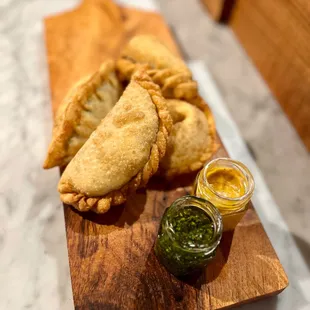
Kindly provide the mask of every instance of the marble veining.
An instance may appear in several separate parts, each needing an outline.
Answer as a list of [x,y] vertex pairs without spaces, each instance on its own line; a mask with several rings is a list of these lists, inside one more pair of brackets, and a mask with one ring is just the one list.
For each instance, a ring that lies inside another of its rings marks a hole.
[[[0,309],[62,309],[74,309],[73,304],[62,207],[56,190],[59,174],[57,169],[45,171],[41,168],[51,133],[52,120],[42,20],[44,16],[57,13],[74,7],[79,4],[80,0],[0,0],[0,144],[0,165],[1,169],[0,184]],[[168,21],[172,25],[189,60],[201,59],[205,62],[191,62],[195,76],[199,81],[203,93],[209,101],[216,115],[220,133],[231,155],[246,162],[255,172],[258,183],[254,202],[268,234],[289,275],[292,286],[278,297],[245,306],[244,309],[309,309],[310,299],[309,262],[305,261],[285,223],[255,163],[251,157],[236,125],[232,120],[224,101],[229,102],[229,107],[239,100],[243,102],[254,102],[256,112],[248,105],[236,106],[246,112],[238,115],[232,113],[243,133],[249,125],[247,119],[239,115],[255,116],[258,112],[257,121],[261,128],[265,126],[268,116],[263,113],[267,102],[272,99],[266,87],[258,82],[243,53],[234,53],[236,41],[226,29],[210,27],[210,21],[203,16],[197,1],[174,0],[170,1],[118,0],[123,4],[154,10],[160,6]],[[258,163],[264,166],[265,160],[256,149],[261,140],[253,127],[246,137],[257,156]],[[303,221],[304,203],[301,199],[297,205],[300,210],[300,227],[306,227],[307,222]],[[212,74],[220,87],[223,97],[219,93],[213,79],[206,69],[205,64],[211,69]],[[303,150],[299,144],[296,148],[298,155],[304,156]],[[247,79],[246,89],[238,86],[238,78],[242,84]],[[284,122],[282,127],[293,136],[295,132],[291,132]],[[275,108],[270,108],[275,118],[279,114]],[[290,212],[288,207],[280,211],[286,214]],[[235,81],[232,71],[239,72]],[[306,173],[306,167],[300,165],[298,172],[303,169]],[[291,152],[288,148],[280,152]],[[271,211],[265,208],[272,205]],[[273,181],[270,173],[269,182]],[[309,188],[302,188],[306,193]],[[253,139],[259,143],[252,143]]]
[[28,1],[8,0],[0,3],[0,102],[1,108],[0,121],[1,125],[0,138],[1,148],[0,165],[1,169],[0,186],[0,281],[1,285],[0,298],[0,309],[73,309],[73,305],[67,253],[63,212],[56,189],[59,174],[57,170],[45,171],[41,168],[51,130],[51,108],[48,87],[48,79],[43,32],[43,15],[52,14],[76,5],[76,1],[42,1],[36,0]]

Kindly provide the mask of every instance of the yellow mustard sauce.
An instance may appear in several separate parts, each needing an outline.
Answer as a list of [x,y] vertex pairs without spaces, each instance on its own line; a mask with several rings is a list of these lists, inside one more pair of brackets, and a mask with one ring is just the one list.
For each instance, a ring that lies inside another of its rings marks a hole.
[[220,158],[212,161],[203,168],[197,176],[192,193],[196,196],[201,197],[211,202],[221,213],[223,221],[223,231],[233,230],[240,221],[247,210],[247,205],[253,193],[254,187],[254,181],[252,176],[248,169],[241,163],[227,158]]
[[211,188],[216,192],[222,196],[229,198],[237,198],[241,197],[245,194],[246,190],[244,182],[244,178],[241,173],[237,170],[232,168],[220,167],[216,167],[207,172],[207,180]]

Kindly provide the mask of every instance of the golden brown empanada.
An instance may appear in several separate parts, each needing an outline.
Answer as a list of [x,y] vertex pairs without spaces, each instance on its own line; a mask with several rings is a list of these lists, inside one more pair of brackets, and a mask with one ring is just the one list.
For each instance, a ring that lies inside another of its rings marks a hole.
[[92,132],[96,129],[100,122],[112,108],[118,100],[121,94],[122,88],[114,72],[115,67],[113,61],[106,61],[94,75],[84,78],[75,85],[69,92],[61,104],[56,115],[52,140],[49,146],[48,153],[43,167],[46,169],[56,166],[65,166],[74,156],[87,140]]
[[184,101],[176,100],[166,100],[168,108],[173,120],[173,126],[168,140],[168,144],[166,153],[160,164],[160,174],[170,177],[181,174],[187,173],[198,170],[204,165],[205,161],[211,157],[216,148],[215,139],[216,133],[214,120],[211,112],[206,104],[201,99],[200,104],[200,109]]
[[60,180],[58,188],[62,202],[75,206],[80,211],[92,210],[98,213],[104,213],[113,205],[117,205],[125,202],[128,195],[146,184],[151,176],[158,170],[159,160],[165,155],[168,133],[172,125],[172,119],[167,109],[165,100],[162,96],[158,85],[154,84],[149,76],[144,71],[137,71],[133,76],[131,81],[118,102],[103,120],[66,168]]
[[183,99],[190,101],[197,96],[198,92],[196,82],[192,80],[192,76],[191,72],[180,58],[176,56],[164,45],[155,37],[147,35],[142,35],[132,38],[123,51],[120,58],[117,62],[117,67],[121,80],[128,80],[136,68],[140,65],[148,65],[148,73],[152,78],[161,88],[165,98],[174,98]]

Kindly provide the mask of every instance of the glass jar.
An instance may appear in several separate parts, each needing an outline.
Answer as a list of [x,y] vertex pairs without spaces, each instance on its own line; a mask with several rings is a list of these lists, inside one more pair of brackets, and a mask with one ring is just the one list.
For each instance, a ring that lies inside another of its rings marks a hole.
[[220,211],[223,221],[223,231],[233,230],[242,218],[247,210],[248,206],[248,203],[252,197],[255,186],[253,177],[247,167],[239,161],[232,160],[228,158],[218,158],[208,163],[197,175],[193,190],[194,195],[205,199],[211,202]]
[[216,249],[221,239],[222,233],[222,219],[220,214],[216,208],[209,202],[200,198],[192,196],[183,196],[172,203],[170,207],[166,209],[161,221],[154,249],[156,255],[161,263],[165,266],[168,271],[177,276],[185,275],[204,267],[215,255]]

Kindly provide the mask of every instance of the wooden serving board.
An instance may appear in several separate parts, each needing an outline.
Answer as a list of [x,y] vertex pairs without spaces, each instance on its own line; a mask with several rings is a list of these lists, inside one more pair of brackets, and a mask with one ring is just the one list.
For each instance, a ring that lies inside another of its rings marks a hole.
[[[169,183],[153,177],[147,190],[141,190],[129,199],[125,206],[113,207],[108,213],[101,215],[90,213],[81,214],[68,206],[64,206],[67,238],[74,302],[76,309],[220,309],[277,294],[289,284],[285,273],[254,209],[251,207],[234,233],[225,233],[215,259],[203,273],[181,280],[169,274],[158,262],[153,252],[153,246],[159,222],[164,211],[174,200],[188,192],[195,176],[189,175]],[[109,0],[87,0],[76,10],[46,19],[46,39],[50,76],[50,85],[54,113],[70,86],[84,75],[96,70],[102,61],[108,57],[116,58],[124,45],[134,34],[147,33],[156,35],[165,42],[177,53],[177,48],[164,21],[158,14],[119,7]],[[215,156],[228,156],[219,140],[219,149]]]

